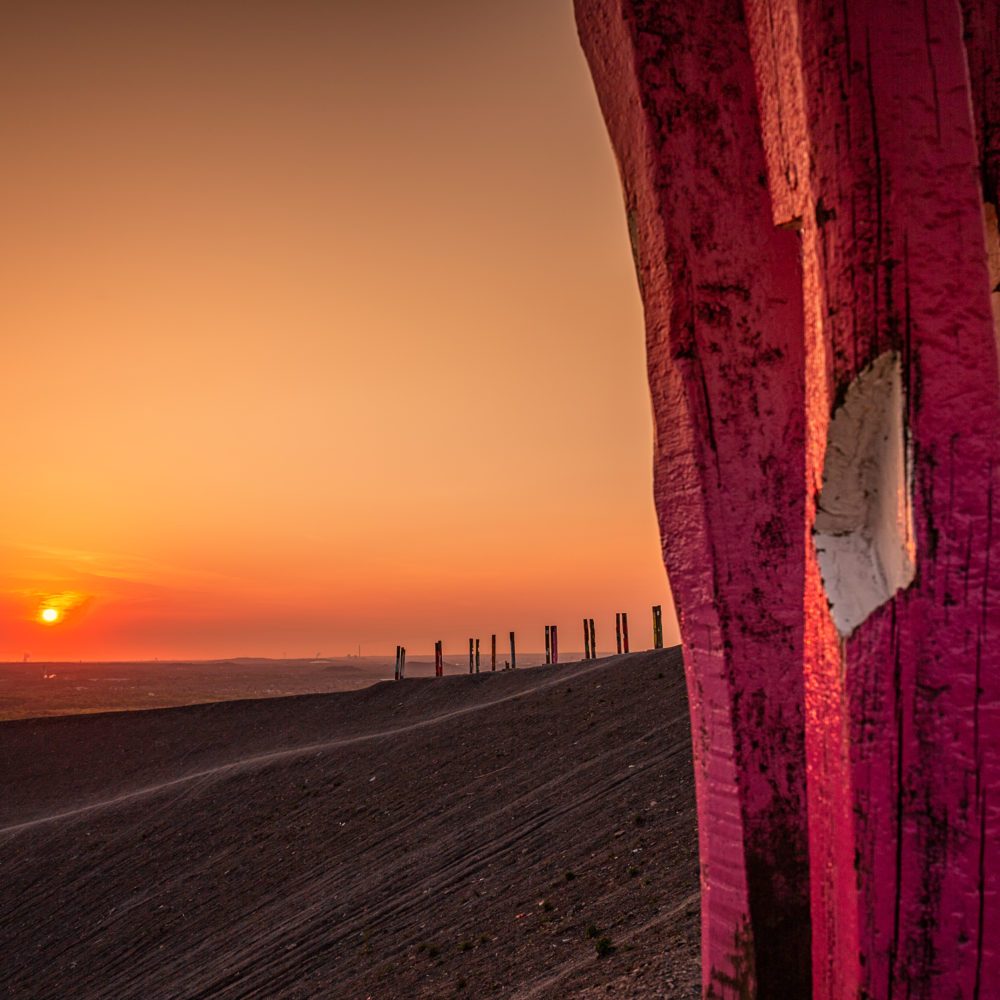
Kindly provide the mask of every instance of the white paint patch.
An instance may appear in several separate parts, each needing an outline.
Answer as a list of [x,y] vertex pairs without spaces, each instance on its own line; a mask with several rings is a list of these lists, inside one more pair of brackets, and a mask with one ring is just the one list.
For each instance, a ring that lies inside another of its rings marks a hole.
[[822,487],[813,534],[820,569],[834,624],[845,638],[875,610],[912,581],[915,573],[915,547],[912,507],[912,479],[904,413],[905,402],[899,355],[887,351],[863,371],[849,387],[843,403],[835,412],[829,426]]

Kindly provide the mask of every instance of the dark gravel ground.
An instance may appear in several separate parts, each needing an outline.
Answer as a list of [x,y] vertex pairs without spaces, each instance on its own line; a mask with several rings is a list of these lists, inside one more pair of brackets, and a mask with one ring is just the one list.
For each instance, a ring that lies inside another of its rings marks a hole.
[[469,998],[698,997],[698,870],[691,753],[681,652],[674,649],[512,672],[381,683],[361,691],[133,712],[0,723],[0,995],[22,998],[143,998]]

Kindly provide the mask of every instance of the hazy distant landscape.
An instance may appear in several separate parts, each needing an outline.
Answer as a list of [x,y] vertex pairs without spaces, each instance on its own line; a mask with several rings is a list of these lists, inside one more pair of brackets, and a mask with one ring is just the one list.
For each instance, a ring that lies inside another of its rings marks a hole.
[[[207,661],[167,661],[70,663],[15,662],[0,663],[0,721],[34,717],[172,707],[209,702],[355,690],[393,677],[394,657],[348,656],[335,658],[295,659],[241,658]],[[407,677],[433,676],[433,657],[407,657]],[[468,659],[446,658],[446,673],[468,672]],[[543,661],[543,654],[518,654],[518,665],[527,667]],[[487,654],[484,669],[490,670]]]

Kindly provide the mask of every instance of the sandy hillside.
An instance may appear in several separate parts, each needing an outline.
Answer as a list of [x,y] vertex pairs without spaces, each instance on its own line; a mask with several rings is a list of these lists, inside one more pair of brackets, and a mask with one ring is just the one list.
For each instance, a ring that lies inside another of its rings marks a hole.
[[25,720],[0,724],[0,995],[21,998],[323,998],[498,997],[688,997],[697,996],[697,858],[687,707],[679,649],[512,672],[381,683],[359,691],[125,713]]

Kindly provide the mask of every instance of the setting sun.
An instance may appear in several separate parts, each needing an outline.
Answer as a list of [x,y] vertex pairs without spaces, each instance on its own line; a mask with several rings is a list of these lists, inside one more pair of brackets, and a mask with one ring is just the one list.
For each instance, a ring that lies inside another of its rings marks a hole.
[[49,607],[42,609],[40,617],[46,623],[52,624],[58,621],[60,617],[59,611],[56,608]]

